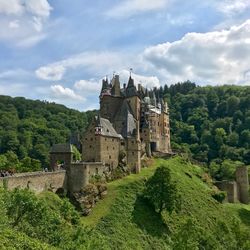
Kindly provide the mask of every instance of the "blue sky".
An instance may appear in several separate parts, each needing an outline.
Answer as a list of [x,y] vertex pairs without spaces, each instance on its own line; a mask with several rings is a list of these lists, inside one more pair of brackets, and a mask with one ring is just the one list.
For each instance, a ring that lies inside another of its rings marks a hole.
[[100,88],[100,80],[107,75],[110,79],[115,71],[120,77],[122,83],[128,80],[129,68],[133,68],[133,75],[137,83],[141,83],[149,88],[166,84],[172,84],[179,81],[191,80],[201,85],[235,84],[250,85],[250,0],[214,0],[204,1],[192,0],[188,1],[174,0],[98,0],[94,1],[78,0],[0,0],[0,95],[23,96],[28,98],[54,101],[76,109],[83,110],[98,108],[98,96]]

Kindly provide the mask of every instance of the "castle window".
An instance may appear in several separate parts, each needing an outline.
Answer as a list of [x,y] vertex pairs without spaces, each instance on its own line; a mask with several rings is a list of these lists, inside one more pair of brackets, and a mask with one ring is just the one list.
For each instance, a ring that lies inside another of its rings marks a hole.
[[132,144],[134,144],[134,141],[131,141]]
[[88,139],[89,138],[85,138],[86,142]]
[[114,141],[114,139],[111,140]]
[[98,168],[96,168],[96,173],[98,176]]
[[111,159],[111,155],[109,155],[109,159]]
[[158,121],[158,127],[160,125]]
[[93,141],[93,138],[89,139],[92,141]]
[[109,149],[108,145],[107,147],[107,151]]
[[107,138],[105,138],[105,141],[107,141]]
[[107,132],[109,132],[109,129],[107,129]]
[[115,148],[116,147],[113,147],[113,151]]
[[121,142],[121,145],[124,146],[126,144],[123,142]]
[[134,152],[132,152],[132,155],[134,155]]
[[89,148],[92,148],[92,145],[90,145]]

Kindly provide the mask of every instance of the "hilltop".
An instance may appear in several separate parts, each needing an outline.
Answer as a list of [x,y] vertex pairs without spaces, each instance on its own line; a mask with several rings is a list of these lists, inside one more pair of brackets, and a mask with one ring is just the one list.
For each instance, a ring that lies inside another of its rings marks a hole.
[[[54,225],[51,219],[43,226],[39,220],[35,225],[29,223],[27,218],[22,221],[18,228],[8,226],[11,233],[2,233],[3,242],[7,242],[7,246],[14,246],[10,239],[17,228],[21,235],[38,247],[29,249],[42,249],[41,244],[47,243],[42,247],[53,246],[62,249],[170,249],[198,249],[202,246],[206,249],[249,249],[250,205],[232,204],[222,204],[213,199],[211,187],[201,168],[190,163],[184,158],[176,157],[168,160],[156,159],[151,167],[143,169],[140,174],[133,174],[119,180],[108,183],[108,194],[106,198],[98,202],[91,215],[78,219],[69,205],[65,206],[56,195],[52,193],[42,193],[37,199],[43,202],[50,214],[56,214],[66,221],[61,224]],[[182,208],[180,213],[169,214],[165,212],[160,217],[154,210],[140,195],[144,187],[145,182],[154,172],[158,165],[168,166],[171,170],[171,177],[176,181],[178,190],[182,198]],[[43,231],[47,226],[50,234],[41,235],[35,232]],[[57,231],[63,225],[63,230]],[[41,225],[39,230],[36,224]],[[74,225],[73,221],[79,221]],[[4,214],[5,209],[1,208]]]

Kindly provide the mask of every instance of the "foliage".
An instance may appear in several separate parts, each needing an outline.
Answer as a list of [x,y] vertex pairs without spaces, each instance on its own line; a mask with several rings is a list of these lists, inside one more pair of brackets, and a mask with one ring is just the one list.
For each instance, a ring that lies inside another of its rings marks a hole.
[[[85,129],[95,113],[95,111],[81,112],[67,108],[65,106],[47,102],[45,101],[36,101],[30,100],[20,97],[12,98],[8,96],[0,96],[0,169],[6,170],[15,168],[18,172],[34,171],[47,167],[50,147],[55,143],[63,143],[68,142],[71,136],[81,132]],[[76,160],[80,159],[76,150],[75,153]]]
[[[151,167],[142,169],[141,174],[132,174],[121,179],[108,183],[108,193],[105,199],[99,201],[89,216],[81,218],[67,199],[61,199],[55,194],[51,192],[46,192],[36,195],[28,190],[16,190],[10,191],[0,190],[0,249],[65,249],[69,250],[78,249],[177,249],[237,249],[248,250],[250,245],[249,223],[250,206],[238,204],[220,204],[211,197],[211,188],[201,180],[200,176],[202,171],[199,167],[186,162],[183,158],[176,157],[168,160],[157,159]],[[151,178],[159,165],[170,169],[171,181],[176,182],[176,187],[182,195],[182,208],[178,214],[174,212],[170,214],[163,211],[161,215],[155,211],[153,206],[140,196],[145,187],[145,181]],[[23,210],[26,206],[27,210],[21,217],[16,225],[12,224],[18,219],[19,210]],[[24,205],[21,201],[25,201]]]
[[222,191],[216,191],[212,193],[212,197],[216,200],[221,203],[225,200],[226,196],[226,192]]
[[73,152],[73,160],[76,161],[80,161],[82,157],[81,153],[79,151],[74,144],[73,146],[72,144]]
[[[211,188],[198,177],[197,173],[203,171],[198,167],[186,162],[185,159],[176,157],[172,159],[166,160],[157,159],[155,164],[149,168],[143,168],[140,174],[127,176],[122,179],[108,183],[108,193],[105,199],[98,202],[92,213],[88,217],[82,218],[83,224],[92,226],[95,234],[104,236],[105,245],[109,249],[197,249],[212,249],[216,250],[229,249],[243,249],[247,250],[250,243],[249,226],[249,219],[250,206],[244,206],[244,217],[240,215],[244,205],[236,204],[229,204],[235,208],[234,212],[225,204],[220,204],[211,197]],[[176,187],[182,195],[182,209],[177,213],[173,212],[170,214],[163,211],[162,214],[156,213],[154,207],[139,195],[137,195],[142,193],[145,187],[145,180],[149,179],[154,174],[156,167],[163,165],[170,168],[171,179],[176,182]],[[180,240],[183,244],[179,244]]]
[[144,194],[145,198],[147,198],[152,204],[155,208],[155,210],[159,212],[160,214],[165,208],[168,212],[172,213],[174,211],[178,211],[180,208],[180,196],[179,196],[177,191],[176,184],[171,180],[170,169],[166,167],[162,166],[158,167],[160,168],[157,168],[153,176],[146,182]]
[[170,86],[166,86],[154,90],[157,96],[165,98],[168,102],[170,110],[171,142],[173,150],[184,152],[194,159],[209,165],[213,160],[218,160],[220,165],[224,160],[239,161],[250,165],[250,86],[228,86],[230,85],[211,87],[213,86],[202,87],[198,86],[188,81],[187,82],[179,83]]

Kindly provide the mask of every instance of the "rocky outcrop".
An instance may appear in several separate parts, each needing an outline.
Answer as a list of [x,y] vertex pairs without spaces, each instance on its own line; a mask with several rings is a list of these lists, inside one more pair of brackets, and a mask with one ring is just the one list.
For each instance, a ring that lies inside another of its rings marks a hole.
[[75,192],[69,195],[72,202],[81,213],[85,216],[89,215],[92,209],[95,205],[97,201],[104,198],[107,194],[107,187],[106,185],[101,183],[102,184],[89,184],[85,187],[79,192]]

